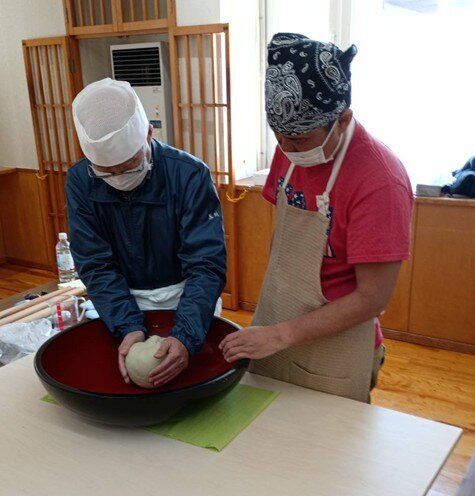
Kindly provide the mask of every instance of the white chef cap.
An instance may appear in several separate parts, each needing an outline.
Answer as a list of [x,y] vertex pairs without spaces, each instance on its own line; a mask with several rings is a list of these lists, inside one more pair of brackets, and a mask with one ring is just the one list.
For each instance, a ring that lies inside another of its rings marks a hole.
[[149,123],[142,105],[137,95],[128,82],[111,80],[111,78],[106,78],[88,85],[77,95],[72,104],[74,121],[79,140],[83,153],[93,164],[101,166],[112,166],[120,164],[132,158],[143,145],[149,131]]

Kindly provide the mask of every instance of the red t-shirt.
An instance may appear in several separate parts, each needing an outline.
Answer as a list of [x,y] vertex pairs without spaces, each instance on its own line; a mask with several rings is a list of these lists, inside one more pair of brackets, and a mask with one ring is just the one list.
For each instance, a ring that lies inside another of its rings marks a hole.
[[[410,226],[414,199],[410,182],[403,165],[387,147],[373,137],[357,121],[354,133],[335,184],[330,194],[330,210],[331,220],[328,241],[321,271],[322,290],[326,298],[332,301],[351,293],[356,287],[355,264],[364,263],[401,261],[409,258]],[[316,195],[321,195],[325,190],[333,165],[332,161],[326,164],[309,167],[295,167],[286,189],[289,204],[301,209],[316,210]],[[263,197],[275,205],[277,188],[282,184],[291,162],[277,146],[266,184],[263,189]],[[382,333],[377,322],[376,347],[382,343]]]

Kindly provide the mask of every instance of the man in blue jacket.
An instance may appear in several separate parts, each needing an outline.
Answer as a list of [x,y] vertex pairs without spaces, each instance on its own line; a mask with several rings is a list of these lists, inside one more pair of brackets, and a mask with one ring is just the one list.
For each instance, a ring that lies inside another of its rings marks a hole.
[[226,256],[221,206],[207,166],[193,156],[152,139],[152,129],[139,99],[129,83],[107,79],[90,84],[73,101],[73,115],[76,129],[85,158],[70,169],[67,176],[67,200],[72,254],[80,277],[84,283],[98,313],[114,336],[122,339],[118,353],[119,369],[126,382],[130,383],[125,366],[125,358],[132,344],[145,340],[146,332],[142,310],[155,309],[176,309],[174,327],[159,351],[162,362],[150,375],[150,382],[157,387],[171,380],[187,367],[190,357],[200,349],[214,314],[217,301],[226,283]]

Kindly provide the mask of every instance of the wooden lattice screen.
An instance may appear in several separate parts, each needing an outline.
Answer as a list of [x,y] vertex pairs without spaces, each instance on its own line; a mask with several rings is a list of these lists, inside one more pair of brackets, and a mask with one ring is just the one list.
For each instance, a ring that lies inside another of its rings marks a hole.
[[81,34],[98,32],[102,33],[115,31],[116,17],[115,0],[63,0],[67,28],[69,34]]
[[78,49],[76,41],[65,37],[23,40],[24,57],[37,152],[39,171],[37,176],[40,183],[40,191],[46,217],[45,226],[48,236],[48,251],[52,256],[51,264],[54,268],[54,245],[57,233],[67,230],[65,187],[65,171],[81,158],[81,152],[72,120],[71,105],[76,94],[82,87],[82,80]]
[[234,198],[235,188],[232,161],[231,118],[229,50],[229,33],[227,24],[212,25],[177,27],[170,30],[170,54],[172,73],[174,116],[174,137],[176,146],[200,158],[209,166],[222,201],[225,218],[226,239],[228,255],[228,285],[222,298],[225,308],[238,308],[237,277],[236,213],[234,203],[227,202],[226,198]]
[[108,33],[128,32],[130,30],[145,30],[166,28],[168,24],[167,17],[167,8],[165,0],[63,0],[66,18],[66,22],[69,34],[77,36],[104,35]]

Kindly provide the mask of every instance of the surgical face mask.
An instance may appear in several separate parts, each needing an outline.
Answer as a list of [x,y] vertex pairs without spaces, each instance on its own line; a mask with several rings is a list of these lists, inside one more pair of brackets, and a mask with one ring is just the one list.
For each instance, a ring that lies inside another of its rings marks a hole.
[[112,175],[102,174],[98,172],[95,172],[96,176],[102,179],[114,188],[123,191],[131,191],[139,186],[144,180],[146,176],[151,169],[153,164],[151,158],[147,157],[148,152],[146,148],[142,164],[136,168],[126,172]]
[[326,157],[323,149],[326,144],[333,133],[338,121],[335,121],[329,133],[325,139],[322,145],[321,145],[309,150],[301,152],[287,152],[283,150],[282,151],[292,163],[299,166],[308,167],[327,163],[333,159],[335,154],[340,147],[342,136],[342,134],[332,154]]

